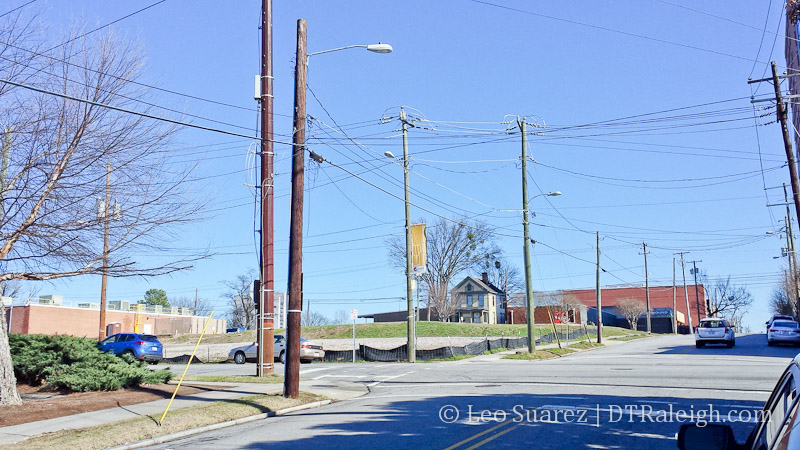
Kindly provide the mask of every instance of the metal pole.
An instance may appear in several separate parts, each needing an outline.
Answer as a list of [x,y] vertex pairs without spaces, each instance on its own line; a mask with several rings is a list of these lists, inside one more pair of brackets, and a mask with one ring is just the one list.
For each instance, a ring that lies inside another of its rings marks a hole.
[[597,322],[597,343],[600,344],[602,343],[602,309],[601,292],[600,275],[601,272],[600,261],[599,232],[596,232],[597,263],[596,272],[596,300]]
[[676,260],[677,259],[673,258],[673,298],[672,319],[671,324],[672,326],[673,334],[677,334],[677,325],[676,302]]
[[647,260],[647,255],[646,244],[647,243],[643,242],[643,248],[645,272],[646,303],[647,313],[646,320],[647,318],[647,332],[651,334],[651,308],[649,288],[649,278]]
[[526,311],[528,342],[528,352],[534,352],[536,348],[534,332],[535,315],[535,301],[533,297],[531,274],[530,251],[530,242],[528,217],[527,172],[527,149],[526,124],[524,118],[518,118],[517,120],[522,137],[521,159],[522,163],[522,193],[523,209],[524,249],[523,247],[526,290]]
[[685,274],[684,252],[680,252],[681,258],[681,262],[683,281],[683,285],[687,312],[688,318],[688,324],[690,329],[690,333],[692,333],[693,326],[690,308],[689,304],[688,293]]
[[273,100],[273,65],[272,0],[262,0],[262,42],[260,92],[261,128],[262,132],[260,150],[261,171],[260,175],[261,215],[261,246],[260,289],[258,301],[260,306],[259,310],[258,329],[260,346],[258,353],[257,376],[274,373],[274,349],[272,344],[274,340],[274,205]]
[[101,287],[100,315],[99,324],[99,340],[105,339],[106,335],[106,296],[108,268],[109,234],[110,206],[111,197],[110,188],[110,180],[111,164],[107,163],[106,188],[106,194],[105,203],[102,211],[104,223],[104,240],[103,261]]
[[353,347],[352,362],[355,363],[356,361],[356,319],[353,319],[353,327],[352,331],[353,337]]
[[409,171],[408,143],[407,138],[407,120],[404,108],[401,107],[400,120],[402,124],[403,146],[403,162],[404,184],[405,212],[406,263],[406,294],[408,315],[407,320],[407,338],[408,362],[414,363],[416,358],[416,342],[414,322],[414,308],[412,292],[412,243],[410,217]]
[[294,398],[299,397],[299,360],[302,302],[302,231],[305,140],[306,72],[306,19],[298,19],[297,24],[297,49],[296,54],[293,145],[292,168],[292,192],[291,201],[288,284],[289,308],[288,313],[284,396]]
[[786,205],[786,224],[788,245],[787,246],[789,254],[789,265],[792,283],[795,293],[795,301],[792,309],[796,318],[800,309],[800,284],[798,284],[797,272],[798,270],[797,261],[794,244],[793,228],[790,209],[788,205],[788,195],[785,182],[783,185]]
[[[697,271],[696,264],[698,261],[692,261],[693,265],[693,270],[696,299],[696,306],[698,313],[698,317],[700,314],[699,293],[697,281]],[[706,310],[706,314],[707,318],[710,314],[709,308],[707,306]]]

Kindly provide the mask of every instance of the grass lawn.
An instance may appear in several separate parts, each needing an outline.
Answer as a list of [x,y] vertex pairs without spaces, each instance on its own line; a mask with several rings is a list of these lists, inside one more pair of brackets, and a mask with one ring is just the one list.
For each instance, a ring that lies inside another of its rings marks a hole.
[[[512,325],[500,324],[494,325],[480,324],[430,322],[421,321],[417,326],[417,337],[520,337],[528,335],[526,325]],[[356,325],[356,338],[389,338],[406,337],[407,326],[405,322],[390,322],[388,323],[369,323]],[[302,336],[308,339],[347,339],[352,338],[352,325],[327,325],[327,326],[302,327]],[[240,333],[233,333],[221,335],[205,335],[201,344],[211,344],[251,342],[256,340],[255,331],[247,331]],[[622,328],[604,326],[603,331],[603,337],[610,337],[645,333]],[[165,345],[187,343],[193,343],[197,340],[197,335],[186,335],[178,337],[161,339]],[[549,324],[537,324],[535,328],[535,335],[544,335],[550,333],[552,329]],[[279,329],[275,334],[281,334],[285,330]],[[563,331],[563,326],[557,325],[559,331]]]

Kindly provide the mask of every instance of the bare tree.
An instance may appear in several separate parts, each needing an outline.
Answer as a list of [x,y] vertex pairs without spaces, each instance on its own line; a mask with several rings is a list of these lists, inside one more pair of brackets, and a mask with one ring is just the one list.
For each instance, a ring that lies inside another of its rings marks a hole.
[[326,316],[316,311],[313,311],[309,314],[303,314],[302,319],[302,326],[316,326],[329,325],[333,322]]
[[337,310],[335,314],[334,318],[332,322],[334,324],[347,324],[349,323],[353,321],[351,320],[349,315],[347,311],[343,310]]
[[257,277],[257,272],[251,268],[247,273],[239,275],[234,280],[222,282],[228,290],[222,296],[229,300],[230,308],[228,315],[229,323],[231,327],[242,327],[248,329],[254,329],[257,323],[257,312],[255,303],[252,296],[252,283]]
[[797,297],[789,269],[783,271],[779,286],[776,286],[773,291],[770,300],[770,307],[773,313],[778,314],[793,315],[791,316],[797,317],[792,299],[798,298]]
[[725,279],[719,278],[709,286],[707,284],[707,292],[711,317],[716,317],[723,316],[729,318],[732,322],[741,323],[741,318],[753,302],[753,297],[745,287],[732,284],[729,276]]
[[617,305],[617,310],[628,322],[632,330],[637,330],[637,326],[640,316],[647,311],[645,303],[642,300],[633,298],[624,298],[619,301]]
[[[447,321],[455,312],[457,306],[449,294],[449,288],[454,277],[471,269],[487,260],[495,260],[501,251],[495,244],[492,233],[486,224],[469,220],[465,217],[455,221],[441,219],[427,227],[427,272],[420,276],[421,283],[426,295],[426,305],[436,311],[440,321]],[[390,260],[394,266],[404,271],[406,267],[406,259],[405,237],[395,236],[387,241]]]
[[208,316],[214,309],[212,304],[206,299],[201,297],[196,297],[182,296],[170,299],[171,306],[191,309],[194,315],[199,316]]
[[[202,206],[185,181],[192,168],[171,158],[169,143],[177,128],[138,115],[122,112],[112,107],[148,112],[153,108],[144,103],[150,94],[135,84],[145,59],[137,46],[106,36],[74,34],[58,45],[40,40],[32,21],[25,21],[18,14],[0,20],[0,75],[7,82],[0,82],[0,111],[3,149],[0,184],[0,283],[16,280],[48,280],[79,275],[105,273],[115,277],[163,275],[191,267],[191,262],[207,255],[201,252],[174,249],[162,244],[178,234],[177,226],[197,220]],[[12,394],[14,381],[5,327],[0,328],[0,404],[18,403],[18,398]],[[108,249],[104,249],[104,233],[107,228]],[[140,257],[145,250],[149,258]]]

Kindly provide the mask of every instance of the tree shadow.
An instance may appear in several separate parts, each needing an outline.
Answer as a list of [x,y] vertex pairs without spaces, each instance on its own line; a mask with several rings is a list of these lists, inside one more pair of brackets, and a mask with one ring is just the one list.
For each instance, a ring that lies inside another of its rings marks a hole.
[[784,358],[793,358],[800,353],[800,347],[785,345],[781,345],[772,347],[768,346],[765,334],[761,333],[757,334],[750,334],[737,336],[735,340],[735,347],[729,348],[722,344],[711,344],[699,349],[695,347],[693,339],[690,345],[669,346],[665,346],[656,354],[685,354],[688,356],[722,355],[741,356],[754,356]]

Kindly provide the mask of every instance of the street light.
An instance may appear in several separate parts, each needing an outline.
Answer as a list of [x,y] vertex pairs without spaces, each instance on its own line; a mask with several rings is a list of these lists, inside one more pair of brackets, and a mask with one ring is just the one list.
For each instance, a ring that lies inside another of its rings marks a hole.
[[300,315],[302,307],[302,230],[305,141],[307,72],[308,59],[313,55],[332,52],[352,48],[365,48],[370,51],[380,53],[389,53],[393,48],[387,44],[353,45],[307,54],[306,47],[307,24],[305,19],[298,19],[297,24],[297,41],[295,77],[293,135],[293,151],[291,183],[292,187],[290,225],[290,236],[288,286],[289,305],[287,317],[287,341],[284,392],[285,397],[297,398],[299,394]]

